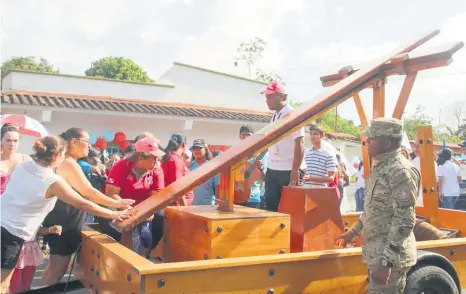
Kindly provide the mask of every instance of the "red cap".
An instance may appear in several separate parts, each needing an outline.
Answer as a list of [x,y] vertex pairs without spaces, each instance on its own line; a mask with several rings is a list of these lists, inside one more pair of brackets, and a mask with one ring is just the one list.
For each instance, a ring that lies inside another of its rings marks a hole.
[[261,92],[261,94],[270,95],[268,94],[278,93],[285,94],[285,90],[283,86],[278,83],[278,82],[275,81],[273,82],[267,86],[267,88]]
[[157,144],[153,139],[147,137],[145,138],[140,139],[134,144],[135,150],[135,152],[141,152],[148,153],[156,157],[160,157],[166,154],[161,150],[160,150]]

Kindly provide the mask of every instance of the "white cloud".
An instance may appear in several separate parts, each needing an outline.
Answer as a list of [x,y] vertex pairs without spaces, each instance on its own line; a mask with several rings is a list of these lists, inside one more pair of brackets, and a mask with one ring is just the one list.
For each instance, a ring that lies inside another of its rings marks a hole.
[[101,0],[97,1],[89,0],[84,0],[82,1],[75,1],[65,2],[65,9],[63,9],[69,13],[69,20],[72,26],[86,36],[90,40],[95,40],[102,36],[110,29],[125,21],[130,20],[132,16],[130,6],[132,5],[130,2],[122,0]]
[[297,15],[303,13],[303,0],[297,0],[290,1],[266,0],[250,1],[246,0],[239,0],[235,1],[217,1],[218,6],[213,11],[215,21],[201,34],[193,38],[181,42],[179,51],[177,55],[177,59],[184,62],[224,71],[247,75],[247,68],[240,65],[234,69],[234,58],[237,48],[241,42],[256,36],[266,40],[268,44],[263,56],[256,66],[268,70],[277,70],[283,65],[284,57],[281,51],[280,41],[274,35],[277,28],[282,22],[286,14],[293,13]]
[[[440,99],[445,98],[449,98],[454,100],[461,99],[466,100],[466,83],[464,82],[466,79],[466,48],[463,48],[453,55],[453,63],[445,67],[432,70],[424,74],[420,75],[422,81],[422,76],[426,76],[422,83],[419,84],[420,88],[423,92],[432,94]],[[440,35],[427,44],[428,46],[433,48],[441,44],[452,44],[461,41],[466,43],[466,11],[459,13],[447,20],[441,31]]]
[[320,46],[312,48],[304,53],[304,58],[307,64],[316,65],[351,65],[360,64],[372,59],[385,55],[396,49],[399,44],[394,42],[390,42],[377,45],[363,46],[354,44],[346,41],[332,43],[327,46]]
[[154,22],[144,27],[140,35],[141,38],[146,42],[150,44],[158,43],[162,40],[166,40],[166,36],[164,36],[164,33],[166,33],[165,27],[163,23],[159,22]]

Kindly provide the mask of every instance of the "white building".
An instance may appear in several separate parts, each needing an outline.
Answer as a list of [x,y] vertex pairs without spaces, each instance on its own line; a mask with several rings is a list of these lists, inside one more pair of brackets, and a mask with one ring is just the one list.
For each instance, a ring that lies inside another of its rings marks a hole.
[[[187,136],[190,143],[195,139],[203,137],[209,145],[232,146],[238,142],[238,132],[241,125],[250,123],[257,131],[270,121],[270,113],[260,92],[266,85],[257,81],[174,62],[174,66],[161,76],[155,84],[138,83],[81,76],[15,71],[8,72],[2,80],[1,110],[3,114],[25,114],[44,123],[54,134],[58,134],[71,127],[80,127],[97,136],[103,136],[104,131],[125,132],[129,140],[133,139],[137,134],[148,131],[156,135],[164,146],[173,132],[182,132]],[[20,151],[28,153],[31,145],[25,138]]]

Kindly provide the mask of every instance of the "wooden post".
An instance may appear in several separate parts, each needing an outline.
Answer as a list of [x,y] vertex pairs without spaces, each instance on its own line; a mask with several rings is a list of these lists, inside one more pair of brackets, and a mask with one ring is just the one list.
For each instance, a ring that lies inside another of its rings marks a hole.
[[367,138],[363,136],[361,136],[362,155],[363,164],[364,170],[364,177],[367,177],[369,174],[371,167],[371,159],[369,155],[368,150],[366,146],[366,142]]
[[365,110],[358,92],[356,92],[353,94],[353,98],[360,120],[361,124],[364,128],[368,128],[369,126],[369,125]]
[[220,182],[218,200],[218,210],[222,212],[233,212],[234,196],[234,169],[230,167],[230,169],[222,171],[220,174]]
[[374,81],[373,92],[373,118],[384,117],[385,115],[385,81],[384,79],[381,79]]
[[434,149],[432,137],[432,126],[424,126],[417,129],[417,142],[419,150],[421,174],[422,178],[421,185],[424,209],[424,216],[426,220],[439,229],[441,223],[439,215],[437,187],[437,182],[434,163]]
[[392,115],[393,118],[401,119],[413,86],[417,76],[417,72],[409,72],[405,78],[401,91]]

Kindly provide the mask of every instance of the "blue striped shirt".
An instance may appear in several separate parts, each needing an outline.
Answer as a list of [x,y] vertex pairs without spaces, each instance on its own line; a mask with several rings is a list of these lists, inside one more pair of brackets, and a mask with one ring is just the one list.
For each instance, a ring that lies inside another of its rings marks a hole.
[[[337,172],[337,164],[336,157],[321,148],[316,150],[311,148],[305,153],[306,171],[307,174],[313,177],[328,177],[328,172]],[[328,186],[323,183],[311,182],[306,182],[305,185],[313,185]]]

